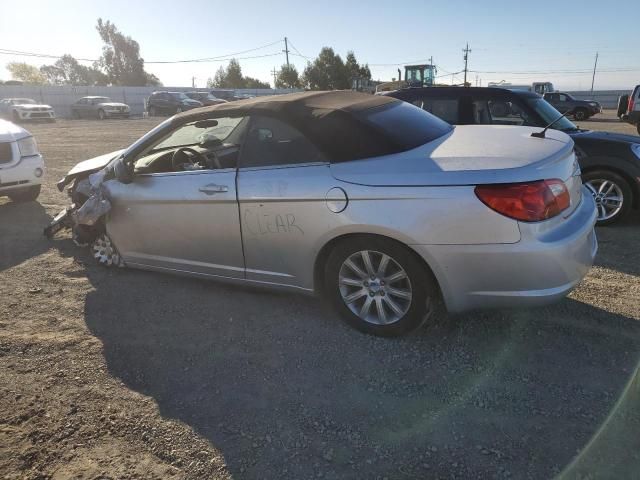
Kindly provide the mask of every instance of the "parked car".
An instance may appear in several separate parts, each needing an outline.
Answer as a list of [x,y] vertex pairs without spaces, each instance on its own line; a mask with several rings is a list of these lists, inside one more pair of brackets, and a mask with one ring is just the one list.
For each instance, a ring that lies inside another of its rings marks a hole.
[[545,93],[542,97],[561,113],[567,113],[573,116],[575,120],[580,121],[585,120],[598,113],[602,113],[602,107],[598,102],[594,101],[580,100],[576,99],[567,93],[554,92],[552,93]]
[[14,202],[24,202],[36,200],[39,195],[45,171],[44,160],[38,149],[37,143],[31,134],[23,128],[8,121],[0,119],[0,197],[7,196]]
[[203,106],[202,102],[189,98],[184,92],[173,92],[160,91],[156,92],[153,92],[147,101],[147,111],[150,116],[154,116],[163,114],[167,115],[171,115]]
[[244,100],[248,98],[253,98],[254,96],[246,94],[236,94],[235,90],[229,89],[213,89],[208,92],[217,98],[225,100],[229,102],[241,100]]
[[640,85],[637,85],[629,95],[624,95],[620,97],[618,105],[618,116],[621,120],[636,126],[639,136],[640,134]]
[[101,120],[108,118],[129,118],[130,114],[130,108],[126,103],[113,102],[109,97],[97,96],[87,96],[80,99],[71,105],[71,113],[74,118],[97,118]]
[[439,87],[428,89],[408,89],[389,93],[390,96],[410,102],[438,116],[453,125],[477,124],[508,125],[519,125],[543,127],[555,121],[551,128],[565,132],[574,140],[584,182],[598,205],[598,225],[606,225],[619,221],[633,209],[640,209],[640,137],[615,133],[591,131],[579,128],[566,118],[560,118],[561,114],[540,96],[531,92],[483,87]]
[[28,98],[5,98],[0,101],[0,116],[14,122],[33,120],[45,120],[55,122],[55,114],[54,110],[51,106],[43,104],[38,104],[35,100]]
[[218,105],[216,104],[226,103],[226,100],[221,99],[216,97],[209,92],[203,91],[205,92],[201,92],[195,91],[197,92],[186,92],[186,95],[190,98],[194,100],[199,101],[202,105],[207,106]]
[[65,225],[72,227],[77,242],[91,244],[96,258],[103,263],[310,292],[323,292],[351,326],[378,335],[400,335],[436,318],[441,300],[451,313],[482,307],[528,306],[546,304],[567,295],[589,270],[598,246],[593,228],[596,217],[595,203],[582,185],[571,138],[562,132],[550,130],[543,139],[532,136],[540,128],[454,127],[416,107],[392,98],[345,91],[300,93],[239,101],[182,113],[159,125],[126,149],[77,164],[58,185],[61,190],[70,184],[74,205],[45,231],[49,236]]

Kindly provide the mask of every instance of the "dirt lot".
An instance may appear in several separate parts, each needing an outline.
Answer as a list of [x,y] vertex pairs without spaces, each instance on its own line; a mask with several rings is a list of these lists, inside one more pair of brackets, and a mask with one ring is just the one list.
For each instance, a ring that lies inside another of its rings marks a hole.
[[[430,478],[547,478],[563,472],[566,478],[633,478],[640,470],[640,379],[633,380],[640,357],[640,213],[620,227],[599,229],[600,249],[596,267],[570,297],[555,306],[540,309],[475,313],[453,318],[437,327],[399,340],[372,339],[349,329],[318,299],[222,285],[215,283],[124,269],[113,271],[96,266],[86,251],[76,248],[67,236],[47,242],[41,230],[68,200],[53,185],[77,161],[123,147],[151,128],[158,120],[103,121],[60,121],[53,125],[31,125],[48,165],[47,180],[38,203],[16,205],[0,198],[0,474],[7,479],[209,478],[292,479],[323,478],[419,479]],[[609,114],[581,126],[634,133],[633,127],[619,123]]]

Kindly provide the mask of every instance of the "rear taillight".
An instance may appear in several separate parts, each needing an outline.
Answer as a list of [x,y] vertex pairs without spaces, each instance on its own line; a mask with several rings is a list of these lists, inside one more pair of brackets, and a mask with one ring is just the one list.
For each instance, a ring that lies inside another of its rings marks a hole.
[[490,208],[503,215],[520,221],[533,222],[545,220],[554,217],[570,206],[570,195],[565,183],[558,179],[553,179],[527,183],[507,184],[479,185],[474,189],[478,198]]

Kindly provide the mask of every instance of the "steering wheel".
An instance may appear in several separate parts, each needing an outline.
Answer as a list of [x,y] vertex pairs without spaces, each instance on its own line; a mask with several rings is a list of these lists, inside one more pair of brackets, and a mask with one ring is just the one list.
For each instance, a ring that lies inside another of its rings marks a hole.
[[206,159],[203,154],[192,148],[188,147],[180,147],[173,153],[171,162],[172,164],[173,170],[179,170],[182,165],[186,163],[189,163],[193,165],[197,165],[199,164],[206,165]]

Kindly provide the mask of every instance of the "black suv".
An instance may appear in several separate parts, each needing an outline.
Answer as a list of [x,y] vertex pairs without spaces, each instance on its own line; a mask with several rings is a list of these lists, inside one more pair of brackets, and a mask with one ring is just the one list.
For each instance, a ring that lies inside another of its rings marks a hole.
[[611,224],[623,218],[631,209],[640,207],[640,137],[615,133],[591,131],[578,128],[551,105],[540,96],[532,92],[494,88],[460,87],[432,87],[428,88],[410,88],[389,92],[385,94],[414,104],[452,124],[484,124],[526,126],[543,128],[553,122],[552,128],[565,132],[574,140],[576,153],[582,170],[583,181],[596,200],[599,225]]
[[551,93],[544,93],[543,98],[557,109],[560,113],[567,113],[573,116],[575,120],[580,121],[585,120],[598,113],[602,113],[602,107],[598,102],[594,101],[579,100],[566,93],[553,92]]
[[147,111],[150,116],[154,116],[162,114],[171,115],[195,108],[203,106],[201,102],[190,98],[182,92],[176,92],[158,91],[151,94],[147,101]]

